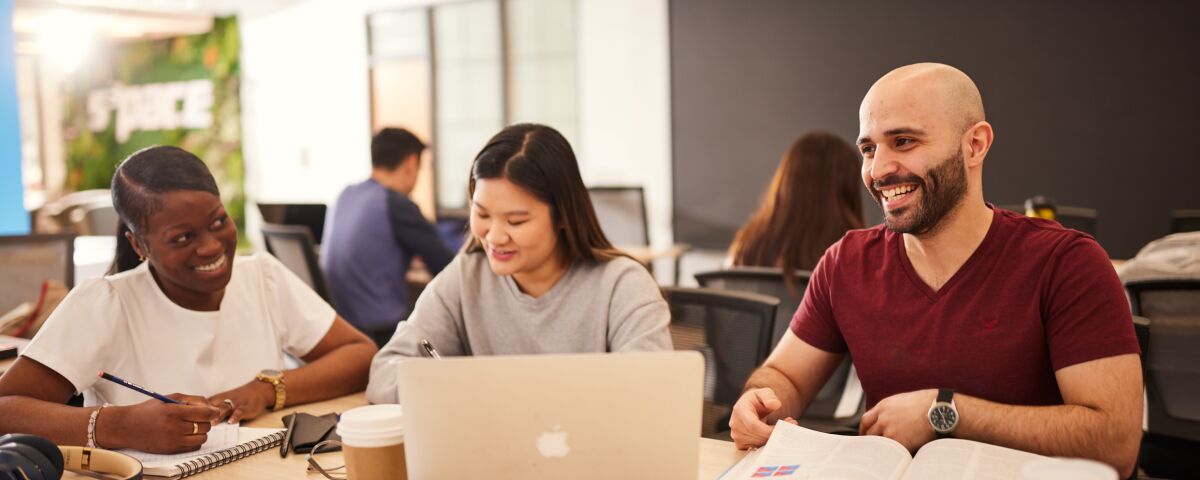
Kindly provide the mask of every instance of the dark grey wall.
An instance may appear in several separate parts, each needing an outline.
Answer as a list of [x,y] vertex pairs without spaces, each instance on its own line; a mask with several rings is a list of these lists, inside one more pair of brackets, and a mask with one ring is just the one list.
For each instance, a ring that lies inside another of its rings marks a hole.
[[[1200,207],[1200,48],[1200,1],[1055,1],[965,2],[954,0],[884,1],[794,0],[673,0],[670,4],[671,75],[674,154],[674,212],[676,241],[723,247],[756,206],[781,155],[794,139],[813,128],[831,131],[851,141],[857,136],[857,108],[867,89],[878,77],[895,67],[921,61],[944,62],[961,68],[977,82],[997,138],[984,168],[984,197],[997,204],[1019,203],[1033,194],[1049,195],[1061,204],[1099,209],[1099,241],[1114,258],[1129,258],[1144,244],[1167,233],[1170,209]],[[879,207],[867,204],[869,223],[878,223]]]

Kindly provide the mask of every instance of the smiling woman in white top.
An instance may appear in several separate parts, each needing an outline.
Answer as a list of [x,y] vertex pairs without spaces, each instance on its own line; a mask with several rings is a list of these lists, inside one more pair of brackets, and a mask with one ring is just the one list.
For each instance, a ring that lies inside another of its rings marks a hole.
[[[115,172],[112,187],[114,204],[121,219],[114,275],[81,283],[65,298],[14,365],[0,379],[0,434],[12,432],[35,433],[63,445],[84,445],[168,453],[194,450],[204,443],[211,422],[251,419],[270,409],[335,397],[363,389],[370,360],[376,350],[373,343],[343,320],[319,296],[269,254],[235,258],[237,229],[221,202],[215,181],[201,159],[175,147],[152,147],[133,154]],[[100,369],[160,392],[187,392],[169,395],[181,404],[166,404],[96,377]],[[303,367],[282,372],[285,351],[308,362]],[[84,393],[85,408],[64,405],[74,391]]]
[[403,322],[373,361],[367,399],[375,404],[399,401],[394,360],[421,355],[420,342],[426,339],[445,356],[562,353],[652,351],[671,350],[670,311],[654,279],[644,267],[612,247],[600,227],[569,143],[554,129],[543,125],[523,124],[508,127],[494,136],[475,158],[468,187],[471,200],[470,237],[464,251],[425,288],[408,320]]

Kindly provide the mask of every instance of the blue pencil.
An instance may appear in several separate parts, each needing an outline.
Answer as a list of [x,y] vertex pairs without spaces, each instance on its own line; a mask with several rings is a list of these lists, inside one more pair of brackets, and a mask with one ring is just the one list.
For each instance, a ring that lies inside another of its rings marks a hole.
[[131,389],[164,402],[172,404],[179,404],[180,402],[160,394],[154,392],[110,374],[99,370],[98,375],[102,378]]

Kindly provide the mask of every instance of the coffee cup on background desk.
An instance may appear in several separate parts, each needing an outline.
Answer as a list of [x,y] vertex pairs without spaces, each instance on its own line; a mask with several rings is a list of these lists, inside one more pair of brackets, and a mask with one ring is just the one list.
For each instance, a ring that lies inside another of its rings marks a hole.
[[341,415],[336,431],[342,440],[343,452],[346,464],[348,480],[407,479],[402,418],[402,407],[398,405],[371,405],[348,410]]

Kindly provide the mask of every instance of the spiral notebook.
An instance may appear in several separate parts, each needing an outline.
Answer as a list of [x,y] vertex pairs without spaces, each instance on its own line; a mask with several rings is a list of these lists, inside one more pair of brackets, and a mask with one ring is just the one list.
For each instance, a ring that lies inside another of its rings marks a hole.
[[227,464],[270,448],[279,446],[286,431],[281,429],[241,427],[227,424],[220,424],[213,427],[208,434],[208,440],[199,450],[182,454],[170,455],[153,454],[134,450],[119,451],[135,458],[143,464],[144,474],[154,476],[183,478]]

